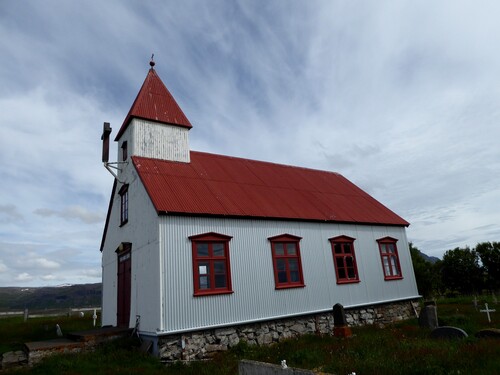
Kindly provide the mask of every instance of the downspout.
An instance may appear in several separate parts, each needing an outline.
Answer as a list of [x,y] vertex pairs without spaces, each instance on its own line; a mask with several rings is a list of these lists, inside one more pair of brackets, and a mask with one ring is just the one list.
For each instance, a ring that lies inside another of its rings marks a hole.
[[[159,283],[160,287],[159,294],[160,292],[160,328],[159,326],[160,332],[165,331],[165,325],[164,323],[166,318],[165,313],[166,310],[164,305],[165,303],[165,299],[164,292],[165,288],[164,284],[166,280],[164,273],[165,273],[163,249],[162,226],[163,228],[162,221],[163,220],[159,220],[159,224],[158,228],[159,234],[158,233],[159,265],[159,271],[161,282]],[[162,216],[157,216],[160,218]]]

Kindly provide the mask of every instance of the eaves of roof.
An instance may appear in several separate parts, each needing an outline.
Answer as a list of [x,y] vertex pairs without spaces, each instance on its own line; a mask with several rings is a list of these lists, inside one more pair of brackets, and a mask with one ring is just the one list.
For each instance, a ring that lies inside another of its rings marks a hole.
[[106,238],[109,225],[110,218],[112,209],[113,199],[116,191],[117,185],[117,181],[115,178],[113,185],[109,203],[106,217],[105,224],[101,241],[100,250],[102,252],[104,248]]

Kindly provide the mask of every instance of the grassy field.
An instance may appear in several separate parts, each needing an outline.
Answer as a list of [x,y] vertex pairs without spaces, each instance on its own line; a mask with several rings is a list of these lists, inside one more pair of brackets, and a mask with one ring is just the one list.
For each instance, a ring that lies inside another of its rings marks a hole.
[[64,316],[40,318],[31,318],[24,322],[24,317],[20,316],[4,318],[0,318],[0,353],[16,350],[20,350],[25,342],[54,339],[58,337],[56,333],[56,324],[60,324],[59,325],[64,334],[73,331],[78,331],[92,329],[93,327],[92,313],[87,312],[83,318],[77,317],[68,317]]
[[[331,337],[305,336],[295,340],[287,340],[270,347],[251,346],[241,343],[227,352],[222,353],[210,361],[186,364],[180,363],[165,366],[154,358],[139,353],[130,340],[120,341],[102,347],[92,353],[52,357],[33,369],[27,369],[15,373],[24,374],[92,374],[98,373],[113,374],[190,374],[194,375],[213,374],[228,375],[237,374],[238,360],[249,359],[279,364],[282,359],[286,359],[289,366],[305,368],[342,375],[354,372],[358,375],[377,374],[500,374],[500,340],[476,339],[473,334],[483,328],[500,327],[500,311],[492,314],[493,323],[488,323],[486,315],[475,310],[470,298],[438,301],[438,314],[441,325],[452,325],[463,329],[470,335],[466,340],[454,341],[430,340],[428,330],[419,329],[416,319],[389,326],[383,329],[372,327],[353,328],[354,337],[347,339]],[[38,328],[33,331],[43,335],[45,323],[40,320]],[[0,319],[0,328],[3,334],[5,327],[4,322]],[[7,345],[2,333],[0,345]],[[8,331],[19,329],[17,324],[11,326]],[[77,320],[78,325],[84,323],[85,319]],[[29,336],[28,330],[24,329],[24,337]],[[491,307],[499,308],[488,301]],[[33,321],[28,324],[38,326]]]

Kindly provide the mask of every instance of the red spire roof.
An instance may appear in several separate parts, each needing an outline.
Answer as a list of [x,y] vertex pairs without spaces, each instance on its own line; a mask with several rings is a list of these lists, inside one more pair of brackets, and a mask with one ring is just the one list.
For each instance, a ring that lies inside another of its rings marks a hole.
[[126,129],[133,117],[189,128],[193,127],[189,121],[154,69],[153,64],[140,90],[115,139],[118,140]]

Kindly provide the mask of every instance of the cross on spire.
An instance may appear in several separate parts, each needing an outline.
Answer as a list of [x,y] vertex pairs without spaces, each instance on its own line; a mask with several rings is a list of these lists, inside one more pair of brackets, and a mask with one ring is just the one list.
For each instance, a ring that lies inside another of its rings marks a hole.
[[151,67],[151,69],[153,69],[155,65],[154,58],[154,52],[151,57],[150,63],[149,63]]

